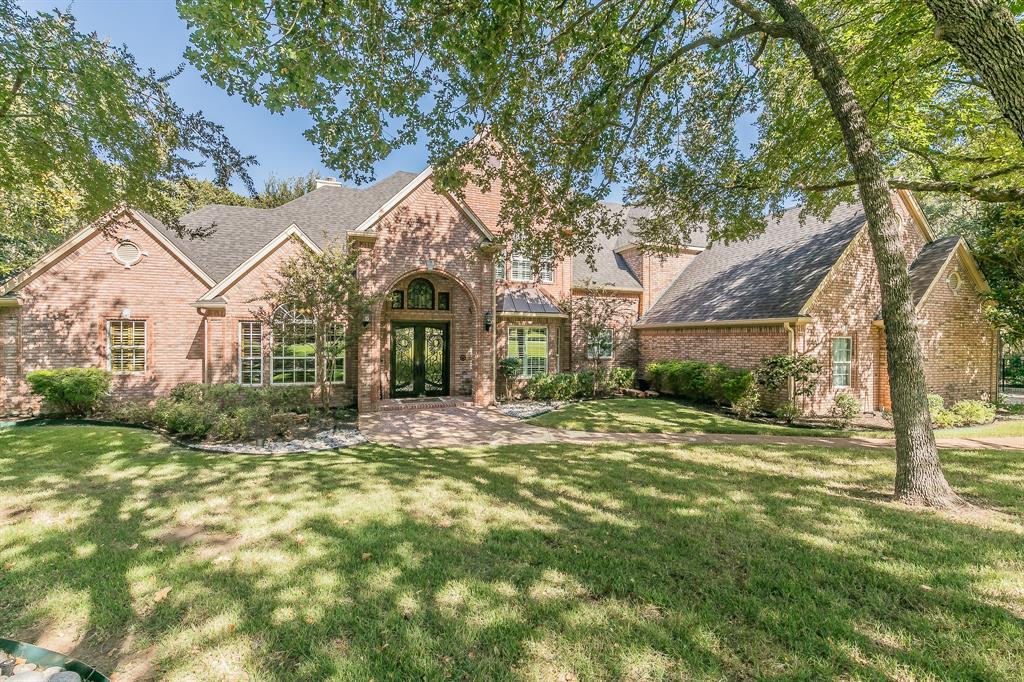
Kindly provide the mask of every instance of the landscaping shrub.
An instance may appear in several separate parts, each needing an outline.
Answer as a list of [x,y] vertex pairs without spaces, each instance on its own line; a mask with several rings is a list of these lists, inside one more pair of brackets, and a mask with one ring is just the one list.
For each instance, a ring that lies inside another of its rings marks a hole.
[[660,393],[676,396],[697,402],[734,405],[745,397],[749,402],[749,393],[755,379],[750,371],[734,369],[722,364],[691,361],[668,361],[649,364],[646,370],[651,379],[652,387]]
[[933,394],[928,395],[929,410],[934,428],[950,428],[991,423],[995,419],[996,411],[995,406],[978,400],[965,400],[957,402],[949,409],[944,408],[944,403],[941,396]]
[[608,369],[604,376],[604,384],[609,392],[617,390],[629,389],[634,387],[636,382],[636,370],[632,368],[616,367]]
[[956,417],[959,423],[964,426],[987,424],[995,420],[996,409],[990,404],[977,400],[962,400],[954,404],[950,410]]
[[567,400],[593,398],[597,389],[597,375],[593,372],[584,372],[574,373],[566,372],[557,374],[539,375],[530,378],[523,390],[527,398],[535,400]]
[[139,425],[151,425],[156,423],[153,408],[145,403],[125,401],[110,405],[105,411],[105,416],[111,420],[128,424]]
[[747,391],[732,403],[732,407],[740,418],[744,419],[748,419],[758,410],[761,400],[760,392],[756,384],[752,383]]
[[202,438],[209,434],[218,418],[217,412],[212,406],[199,403],[166,401],[168,402],[158,401],[156,412],[159,424],[166,428],[170,433],[189,438]]
[[830,412],[830,421],[838,428],[844,429],[848,428],[860,410],[860,403],[855,397],[850,394],[842,391],[835,396],[833,405]]
[[794,381],[795,395],[800,396],[812,396],[823,369],[820,364],[813,356],[780,354],[762,359],[754,373],[755,381],[770,392],[778,391],[788,386],[790,378]]
[[773,411],[773,415],[777,418],[787,423],[791,423],[796,419],[802,415],[802,411],[800,407],[795,401],[790,400],[782,403]]
[[53,370],[40,370],[29,372],[26,377],[33,393],[40,396],[60,414],[71,416],[85,416],[95,411],[110,391],[112,377],[109,372],[96,368],[69,368]]
[[242,441],[263,437],[269,432],[274,431],[270,409],[264,406],[242,407],[219,415],[213,426],[212,433],[215,438],[226,441]]

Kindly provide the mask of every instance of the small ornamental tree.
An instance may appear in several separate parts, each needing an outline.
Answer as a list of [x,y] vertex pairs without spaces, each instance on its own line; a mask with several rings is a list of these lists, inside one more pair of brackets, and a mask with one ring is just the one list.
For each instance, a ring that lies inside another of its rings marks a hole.
[[755,372],[756,382],[770,394],[778,391],[792,383],[792,396],[811,397],[817,386],[822,369],[820,364],[815,358],[805,355],[791,355],[782,354],[763,358]]
[[343,358],[347,348],[366,331],[362,321],[369,318],[381,295],[369,295],[364,292],[358,277],[361,250],[347,249],[337,242],[331,242],[321,251],[306,249],[283,264],[277,273],[271,276],[271,284],[264,295],[252,300],[262,305],[252,313],[270,329],[279,321],[278,312],[284,310],[294,319],[308,320],[313,327],[315,368],[315,396],[325,411],[330,408],[338,358]]
[[616,296],[607,288],[588,280],[576,289],[581,290],[581,295],[572,296],[559,300],[558,305],[570,318],[572,325],[581,332],[586,345],[584,357],[593,370],[600,367],[600,357],[591,357],[590,348],[591,341],[607,331],[611,332],[614,342],[620,353],[635,345],[635,340],[619,332],[634,321],[635,306],[624,306],[622,298]]

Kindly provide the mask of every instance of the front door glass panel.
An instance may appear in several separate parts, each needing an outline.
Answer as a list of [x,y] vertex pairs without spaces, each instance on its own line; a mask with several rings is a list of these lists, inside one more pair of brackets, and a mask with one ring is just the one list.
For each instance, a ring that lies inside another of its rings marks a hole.
[[447,323],[412,323],[394,322],[392,332],[391,365],[391,397],[407,397],[436,396],[449,395],[449,328]]

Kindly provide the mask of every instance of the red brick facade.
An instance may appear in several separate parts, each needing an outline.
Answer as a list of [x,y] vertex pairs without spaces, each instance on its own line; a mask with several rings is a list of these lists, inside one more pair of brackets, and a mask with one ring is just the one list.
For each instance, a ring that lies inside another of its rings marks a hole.
[[[568,317],[498,313],[495,296],[519,288],[538,289],[555,303],[574,297],[571,258],[555,264],[552,282],[495,281],[495,255],[485,233],[496,226],[499,204],[496,192],[467,191],[468,212],[447,196],[434,192],[429,176],[364,233],[349,234],[348,246],[364,251],[359,274],[368,292],[382,297],[356,347],[347,351],[345,381],[335,392],[342,402],[357,402],[361,411],[374,411],[391,393],[391,325],[409,321],[443,322],[449,326],[449,392],[484,406],[495,402],[497,361],[507,355],[509,329],[522,325],[547,328],[549,373],[612,366],[642,367],[663,359],[697,359],[753,369],[764,356],[793,352],[814,354],[825,369],[825,381],[803,407],[814,412],[827,411],[838,389],[857,396],[866,411],[888,405],[883,329],[875,319],[880,306],[878,283],[867,235],[858,236],[819,289],[800,323],[636,329],[631,325],[665,290],[698,251],[664,259],[629,249],[622,253],[644,285],[644,292],[614,294],[622,315],[616,320],[613,358],[587,359],[587,336]],[[107,367],[107,322],[125,318],[146,322],[146,366],[143,372],[115,376],[115,397],[145,400],[160,396],[182,381],[239,382],[240,323],[257,319],[258,302],[281,264],[307,246],[297,237],[286,240],[241,274],[208,305],[197,304],[215,284],[131,212],[122,211],[110,229],[87,236],[76,247],[37,270],[13,292],[17,305],[0,307],[0,414],[37,409],[23,378],[34,369],[80,366]],[[958,256],[949,263],[920,306],[920,330],[929,388],[950,400],[992,396],[996,387],[997,336],[983,316],[973,269]],[[402,291],[418,276],[427,279],[438,293],[447,294],[450,309],[416,310],[392,307],[388,292]],[[853,340],[852,386],[841,389],[831,387],[831,345],[840,336]],[[927,241],[903,203],[897,202],[908,228],[904,240],[911,260]],[[144,252],[140,261],[127,268],[111,254],[118,239],[129,239]],[[264,324],[263,383],[271,383],[271,334]]]
[[[686,359],[721,363],[740,368],[755,368],[762,357],[793,352],[817,358],[823,371],[813,396],[798,398],[806,412],[822,414],[831,410],[836,393],[843,392],[856,396],[865,412],[890,407],[884,329],[877,318],[881,307],[880,287],[871,247],[866,230],[857,235],[817,291],[801,320],[769,326],[722,326],[718,327],[639,330],[641,369],[651,362],[669,359]],[[966,398],[992,398],[997,388],[998,340],[993,326],[985,319],[974,274],[957,256],[939,275],[933,288],[920,303],[918,321],[929,391],[942,395],[949,402]],[[928,240],[904,200],[893,200],[904,226],[903,243],[908,260],[912,262]],[[851,382],[847,388],[833,385],[832,342],[842,337],[852,340]],[[946,282],[952,271],[960,272],[962,283],[955,293]]]

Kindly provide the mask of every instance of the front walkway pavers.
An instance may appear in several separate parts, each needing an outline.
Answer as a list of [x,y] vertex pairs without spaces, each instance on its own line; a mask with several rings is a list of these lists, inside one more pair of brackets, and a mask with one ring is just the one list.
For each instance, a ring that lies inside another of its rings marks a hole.
[[[589,445],[607,443],[630,444],[676,443],[681,444],[751,444],[793,446],[816,446],[828,448],[862,448],[889,449],[894,447],[894,439],[859,437],[841,438],[829,437],[732,434],[668,433],[619,433],[574,431],[532,425],[505,415],[495,408],[460,407],[443,409],[396,412],[383,412],[362,416],[359,423],[360,430],[369,441],[384,445],[407,448],[513,445],[559,443]],[[943,438],[938,441],[940,447],[960,449],[1024,450],[1024,439],[1013,437],[989,437],[984,439],[964,438]]]

